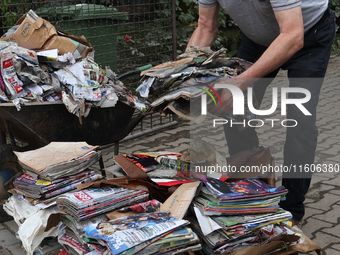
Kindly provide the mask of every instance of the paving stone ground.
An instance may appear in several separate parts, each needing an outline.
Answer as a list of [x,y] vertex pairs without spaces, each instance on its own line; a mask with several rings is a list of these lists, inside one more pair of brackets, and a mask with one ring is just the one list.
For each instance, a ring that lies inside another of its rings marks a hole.
[[[324,254],[331,255],[340,255],[340,183],[339,172],[331,173],[317,173],[313,175],[311,187],[306,197],[305,205],[306,207],[306,214],[303,221],[302,229],[304,233],[316,243],[324,249]],[[340,166],[340,119],[339,115],[340,103],[340,55],[334,54],[331,58],[325,80],[322,89],[317,114],[317,124],[319,128],[319,134],[318,143],[315,160],[315,164],[326,164],[335,168]],[[146,135],[142,137],[126,141],[120,144],[119,153],[128,153],[144,151],[155,151],[164,150],[181,152],[189,148],[190,144],[191,125],[188,121],[179,120],[179,125],[175,127],[160,131],[154,134]],[[260,144],[265,147],[269,147],[277,165],[282,165],[283,161],[283,157],[282,153],[284,144],[285,134],[285,129],[278,125],[273,128],[266,126],[258,129]],[[21,242],[14,236],[17,229],[16,225],[13,220],[0,225],[0,255],[24,255],[25,253],[21,246]],[[207,129],[206,136],[201,138],[214,145],[216,149],[227,158],[228,154],[222,128],[220,127],[214,130]],[[104,166],[108,168],[113,165],[114,147],[110,147],[103,151]],[[287,85],[286,73],[280,72],[275,82],[275,86],[283,86]],[[269,109],[271,102],[270,95],[266,95],[262,105],[263,109]],[[280,185],[281,177],[278,173],[276,177],[277,185]],[[270,117],[281,119],[283,118],[277,113]]]

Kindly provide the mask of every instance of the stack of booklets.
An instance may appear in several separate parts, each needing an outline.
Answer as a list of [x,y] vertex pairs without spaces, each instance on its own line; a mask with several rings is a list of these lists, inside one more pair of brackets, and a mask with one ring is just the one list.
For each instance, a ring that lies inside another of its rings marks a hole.
[[115,210],[128,205],[144,202],[148,199],[149,193],[144,191],[134,190],[127,189],[122,187],[111,187],[107,187],[99,188],[90,188],[82,190],[77,192],[69,193],[59,196],[57,200],[58,206],[60,210],[66,213],[65,216],[71,220],[77,222],[91,218],[107,212]]
[[95,239],[101,244],[106,246],[112,254],[170,254],[183,254],[190,251],[200,250],[201,248],[197,235],[189,228],[184,226],[188,225],[188,221],[174,218],[163,212],[164,213],[145,213],[128,216],[113,220],[97,224],[93,224],[84,228],[87,237]]
[[92,182],[103,178],[101,174],[97,174],[93,171],[86,171],[76,175],[68,176],[57,179],[52,181],[44,180],[39,180],[27,174],[24,174],[15,179],[13,183],[16,191],[25,195],[26,196],[37,199],[48,199],[69,191],[77,189],[77,185],[85,183]]
[[22,168],[25,173],[31,175],[32,177],[52,181],[66,176],[73,175],[83,172],[87,168],[99,160],[101,154],[98,146],[93,146],[89,145],[85,142],[51,142],[51,143],[41,148],[34,150],[23,152],[13,152],[15,153]]
[[202,179],[205,185],[202,189],[200,195],[195,200],[196,206],[200,208],[204,215],[229,215],[248,214],[272,212],[276,212],[279,208],[278,204],[284,197],[288,190],[283,187],[273,188],[262,180],[255,178],[251,178],[229,183],[216,179],[203,176]]

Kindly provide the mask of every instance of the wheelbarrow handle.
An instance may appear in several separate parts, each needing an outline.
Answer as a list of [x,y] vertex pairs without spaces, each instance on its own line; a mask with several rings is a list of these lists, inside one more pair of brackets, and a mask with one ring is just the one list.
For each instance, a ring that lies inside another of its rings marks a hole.
[[141,72],[146,70],[152,68],[152,66],[153,65],[149,64],[144,66],[134,69],[136,70],[129,71],[125,73],[118,75],[117,77],[118,81],[119,79],[127,77],[133,75],[140,74]]

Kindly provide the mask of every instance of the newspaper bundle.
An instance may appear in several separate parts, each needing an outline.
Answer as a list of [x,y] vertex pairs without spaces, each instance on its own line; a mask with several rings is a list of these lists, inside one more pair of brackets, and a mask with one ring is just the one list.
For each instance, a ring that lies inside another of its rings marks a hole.
[[24,172],[32,176],[32,177],[51,181],[65,176],[74,175],[83,171],[98,161],[101,155],[100,151],[96,151],[100,147],[88,145],[86,142],[51,142],[51,143],[41,148],[24,152],[14,152],[18,158],[19,163],[23,169]]

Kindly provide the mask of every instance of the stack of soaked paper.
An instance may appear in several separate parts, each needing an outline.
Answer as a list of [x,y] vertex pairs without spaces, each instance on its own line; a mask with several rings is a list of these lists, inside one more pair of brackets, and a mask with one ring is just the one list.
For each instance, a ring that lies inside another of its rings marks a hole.
[[41,199],[48,199],[69,191],[76,189],[78,185],[95,181],[103,178],[101,174],[97,174],[93,171],[86,171],[76,175],[68,176],[57,179],[52,181],[44,180],[38,180],[27,174],[24,174],[15,179],[13,183],[16,191],[25,195],[32,198]]
[[67,193],[58,197],[57,202],[60,210],[66,213],[64,217],[68,217],[71,221],[75,221],[77,222],[91,218],[107,212],[115,210],[125,206],[147,201],[149,195],[147,191],[132,190],[120,187],[103,187],[101,188],[90,188],[82,190],[77,192],[71,193]]
[[279,208],[278,205],[281,199],[284,199],[284,195],[289,191],[282,186],[277,188],[272,187],[263,181],[257,178],[251,178],[230,183],[225,182],[218,179],[201,176],[205,185],[202,189],[199,197],[195,198],[195,203],[205,215],[227,215],[248,214],[272,212],[276,212]]
[[98,161],[101,155],[98,147],[89,145],[85,142],[51,142],[50,144],[38,149],[25,152],[14,152],[18,158],[19,163],[23,169],[24,172],[36,178],[52,181],[65,176],[74,175],[83,171]]
[[171,217],[166,213],[145,213],[141,214],[132,215],[109,221],[91,225],[84,228],[87,237],[96,239],[108,247],[112,254],[156,254],[176,254],[182,250],[188,249],[189,250],[200,249],[197,236],[188,229],[184,229],[178,232],[169,233],[183,227],[189,223],[185,220],[182,220]]

